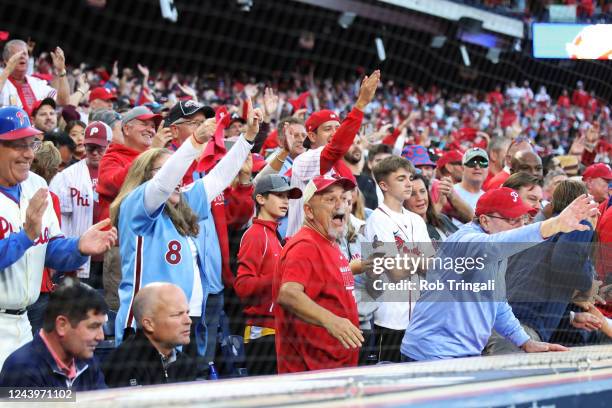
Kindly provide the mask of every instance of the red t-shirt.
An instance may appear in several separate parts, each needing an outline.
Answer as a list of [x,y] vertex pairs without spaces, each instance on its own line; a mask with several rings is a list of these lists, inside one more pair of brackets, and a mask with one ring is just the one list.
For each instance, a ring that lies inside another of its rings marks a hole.
[[[281,286],[287,282],[295,282],[304,286],[305,294],[317,304],[338,316],[349,319],[357,328],[359,324],[357,308],[354,293],[354,281],[348,261],[335,243],[331,243],[317,232],[307,227],[302,227],[289,241],[282,251],[278,266],[274,274],[273,299],[277,298]],[[307,323],[278,305],[274,305],[274,312],[276,327],[276,344],[278,372],[284,373],[357,366],[359,349],[345,349],[340,342],[329,334],[325,328]]]

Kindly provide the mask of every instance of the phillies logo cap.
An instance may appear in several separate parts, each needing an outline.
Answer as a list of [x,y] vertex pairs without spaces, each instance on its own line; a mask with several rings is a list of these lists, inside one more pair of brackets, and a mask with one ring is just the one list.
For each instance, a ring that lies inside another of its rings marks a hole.
[[328,175],[321,175],[313,178],[304,189],[303,194],[304,203],[307,203],[314,195],[322,192],[333,185],[339,185],[346,191],[354,189],[356,185],[353,181],[348,178],[332,176]]
[[26,112],[22,109],[15,106],[0,107],[0,140],[8,141],[15,140],[37,135],[42,134],[43,132],[31,126],[30,120]]
[[490,190],[481,196],[478,201],[475,212],[476,216],[485,215],[496,213],[505,218],[516,218],[527,214],[535,216],[539,210],[525,204],[520,197],[516,190],[506,187],[502,187],[496,189]]
[[92,144],[100,146],[107,146],[112,138],[112,130],[106,123],[98,121],[94,121],[89,124],[85,130],[84,144]]

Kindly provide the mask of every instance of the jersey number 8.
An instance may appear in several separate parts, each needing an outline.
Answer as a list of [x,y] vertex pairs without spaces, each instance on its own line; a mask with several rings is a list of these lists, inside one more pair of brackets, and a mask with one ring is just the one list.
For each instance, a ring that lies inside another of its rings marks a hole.
[[167,246],[168,250],[165,255],[165,258],[168,263],[172,265],[175,265],[181,262],[181,256],[180,252],[182,248],[182,246],[179,241],[175,240],[171,240],[173,241],[169,241]]

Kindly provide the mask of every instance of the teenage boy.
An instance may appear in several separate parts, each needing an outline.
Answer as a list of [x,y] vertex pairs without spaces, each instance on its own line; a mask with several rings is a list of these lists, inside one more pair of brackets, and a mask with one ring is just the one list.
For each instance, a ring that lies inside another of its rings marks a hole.
[[253,195],[256,203],[257,216],[253,220],[253,224],[243,235],[238,256],[238,269],[234,288],[243,303],[246,322],[244,336],[247,370],[250,375],[277,374],[275,342],[274,316],[272,310],[273,301],[272,294],[272,286],[274,271],[282,249],[282,245],[278,229],[278,220],[286,215],[290,199],[301,199],[302,193],[299,188],[291,188],[286,179],[279,175],[274,174],[264,176],[258,181]]
[[[410,198],[412,190],[412,180],[415,170],[411,162],[404,158],[396,156],[392,156],[383,160],[373,168],[373,174],[384,196],[384,200],[369,217],[366,222],[365,233],[366,240],[379,252],[381,244],[387,257],[406,256],[415,257],[430,256],[434,253],[425,223],[422,218],[404,208],[403,203]],[[401,362],[400,349],[402,338],[410,320],[415,303],[419,295],[418,286],[419,279],[416,270],[402,270],[396,269],[388,272],[386,276],[381,275],[381,279],[395,282],[406,279],[416,286],[416,290],[398,293],[387,291],[379,298],[380,306],[374,314],[374,328],[380,361]]]

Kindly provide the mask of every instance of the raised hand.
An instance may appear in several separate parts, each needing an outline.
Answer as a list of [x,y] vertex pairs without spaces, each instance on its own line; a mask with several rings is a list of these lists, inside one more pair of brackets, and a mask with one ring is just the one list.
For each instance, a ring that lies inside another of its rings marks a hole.
[[380,80],[380,71],[376,70],[369,76],[365,77],[361,84],[357,101],[355,105],[356,109],[363,110],[371,102],[374,97],[377,88]]
[[217,126],[215,118],[209,118],[204,121],[196,130],[193,136],[199,144],[203,144],[207,142],[214,134]]
[[177,84],[179,88],[185,95],[189,96],[197,103],[198,101],[197,92],[192,88],[187,85],[183,85],[179,83]]
[[17,66],[21,59],[27,56],[27,54],[25,50],[24,50],[17,52],[11,56],[7,62],[5,67],[6,75],[9,76],[12,74],[16,66]]
[[111,224],[109,217],[89,228],[79,239],[78,248],[81,253],[85,255],[99,255],[104,253],[114,245],[117,239],[117,231],[115,227],[108,229]]
[[601,320],[592,314],[585,312],[581,312],[579,313],[575,313],[574,318],[571,324],[574,328],[582,329],[587,331],[598,330],[603,326]]
[[152,148],[163,148],[167,146],[167,145],[173,138],[172,132],[170,128],[164,126],[163,120],[158,127],[156,134],[153,138],[152,143]]
[[269,123],[271,119],[276,113],[278,107],[279,99],[278,95],[275,94],[272,88],[267,87],[264,91],[263,99],[264,109],[264,119],[263,117],[264,122]]
[[32,197],[29,202],[26,212],[26,220],[24,226],[25,231],[29,239],[33,241],[40,236],[42,229],[42,219],[45,211],[48,205],[48,188],[40,188]]
[[61,72],[65,72],[65,56],[63,51],[59,46],[55,48],[55,50],[50,53],[53,61],[53,65],[56,71],[56,72],[60,73]]
[[253,104],[250,96],[246,101],[248,109],[247,112],[247,130],[245,136],[246,139],[251,142],[253,141],[259,131],[259,126],[263,119],[263,114],[260,108],[256,108],[258,109],[253,108]]

